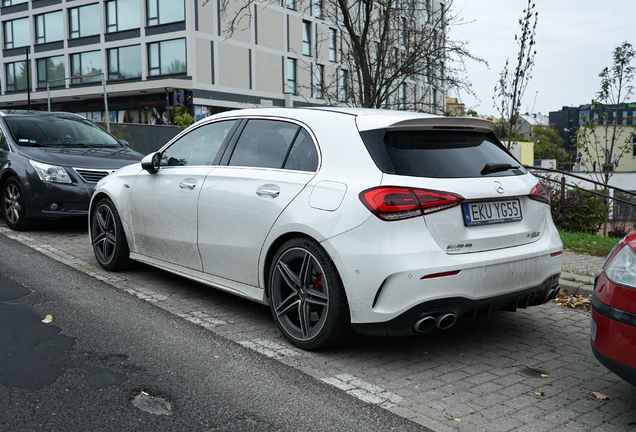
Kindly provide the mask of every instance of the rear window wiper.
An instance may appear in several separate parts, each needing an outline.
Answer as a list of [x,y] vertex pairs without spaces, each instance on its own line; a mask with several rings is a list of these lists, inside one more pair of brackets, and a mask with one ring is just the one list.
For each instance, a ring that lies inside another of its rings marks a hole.
[[487,163],[483,168],[481,171],[481,175],[485,175],[496,172],[500,172],[509,170],[514,169],[518,169],[519,167],[518,165],[516,166],[506,163]]

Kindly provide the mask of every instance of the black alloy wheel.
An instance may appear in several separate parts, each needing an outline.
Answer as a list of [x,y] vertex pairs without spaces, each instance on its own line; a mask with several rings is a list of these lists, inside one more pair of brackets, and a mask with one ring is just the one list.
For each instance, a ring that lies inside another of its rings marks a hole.
[[354,333],[350,323],[350,315],[347,301],[343,286],[335,266],[324,250],[314,241],[303,238],[295,238],[285,243],[275,256],[270,269],[269,290],[271,311],[281,331],[294,345],[307,350],[324,349],[344,342],[352,337]]
[[15,177],[7,179],[2,189],[2,213],[6,223],[11,229],[21,231],[26,230],[30,225],[30,220],[26,217],[24,205],[24,196],[21,185]]
[[90,230],[91,240],[96,258],[100,265],[107,270],[122,270],[129,267],[131,263],[129,256],[129,250],[122,224],[117,211],[112,201],[108,198],[104,198],[98,202],[92,213]]

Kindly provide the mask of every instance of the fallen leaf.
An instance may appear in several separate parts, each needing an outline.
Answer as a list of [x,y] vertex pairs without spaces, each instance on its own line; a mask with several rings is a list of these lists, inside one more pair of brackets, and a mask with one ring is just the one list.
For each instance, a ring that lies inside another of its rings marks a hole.
[[462,420],[457,418],[453,419],[457,422],[461,422]]
[[546,374],[541,374],[541,377],[546,378],[550,376]]
[[50,315],[46,315],[45,319],[41,321],[44,323],[51,323],[53,319],[52,315],[48,314]]
[[592,392],[592,393],[597,399],[602,400],[609,400],[609,397],[606,395],[599,392]]
[[86,270],[82,269],[80,270],[86,274],[89,274],[90,272]]
[[543,396],[546,394],[543,392],[535,392],[534,394],[537,396]]
[[220,356],[216,356],[215,354],[214,358],[220,358]]

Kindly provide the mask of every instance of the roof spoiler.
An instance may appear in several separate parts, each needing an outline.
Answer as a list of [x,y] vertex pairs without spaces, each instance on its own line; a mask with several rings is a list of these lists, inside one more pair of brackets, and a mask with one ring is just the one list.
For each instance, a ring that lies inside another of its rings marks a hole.
[[467,131],[485,133],[491,132],[495,124],[494,122],[484,119],[468,117],[433,117],[429,118],[418,118],[401,121],[388,126],[387,131],[431,130],[442,130]]

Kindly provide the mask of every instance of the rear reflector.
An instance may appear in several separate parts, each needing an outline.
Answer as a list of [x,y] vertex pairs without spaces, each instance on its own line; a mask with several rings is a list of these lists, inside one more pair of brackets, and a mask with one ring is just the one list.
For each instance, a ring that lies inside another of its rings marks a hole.
[[434,278],[450,276],[456,275],[460,273],[460,269],[456,271],[444,272],[440,273],[432,274],[421,277],[421,280]]
[[553,253],[552,252],[551,257],[555,257],[563,254],[563,251],[559,252]]
[[402,220],[429,214],[450,208],[461,204],[465,199],[461,196],[453,193],[422,189],[391,186],[382,186],[365,190],[359,194],[359,198],[366,208],[379,218],[386,221]]

